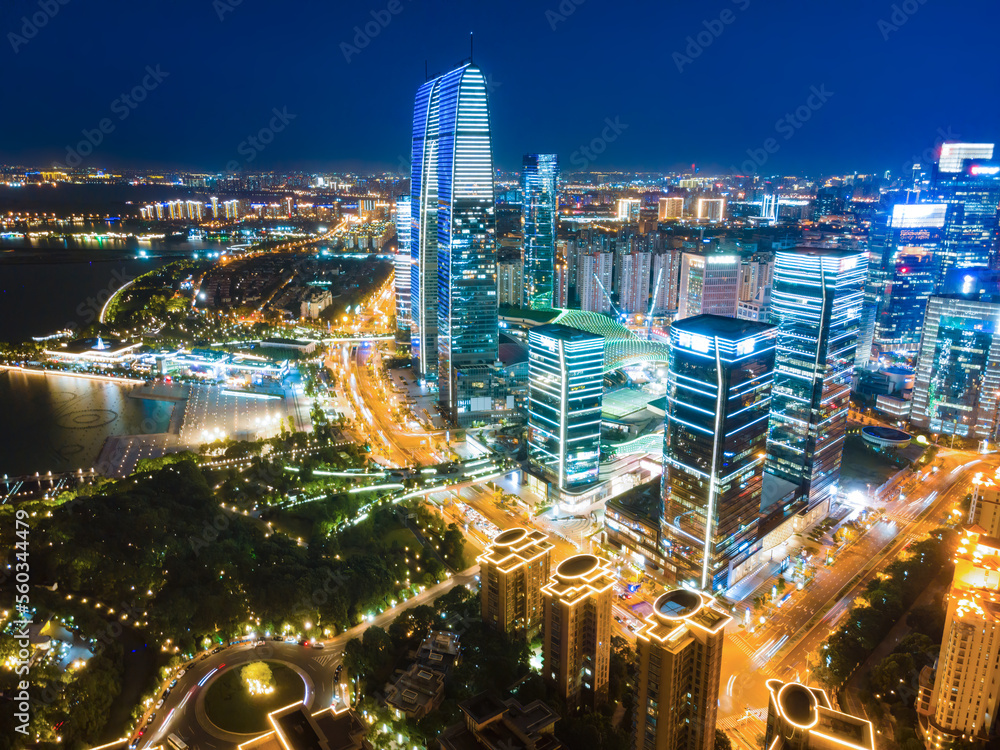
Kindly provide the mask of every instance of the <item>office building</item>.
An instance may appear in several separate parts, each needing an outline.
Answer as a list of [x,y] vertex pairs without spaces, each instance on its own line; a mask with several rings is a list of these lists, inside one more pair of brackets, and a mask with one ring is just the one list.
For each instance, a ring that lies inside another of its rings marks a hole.
[[549,582],[551,571],[551,557],[553,545],[545,534],[535,529],[514,528],[499,533],[479,558],[481,587],[481,609],[483,622],[501,632],[530,640],[540,633],[543,618],[542,586]]
[[609,252],[595,252],[581,255],[578,259],[579,266],[578,277],[578,291],[581,309],[585,311],[603,313],[610,313],[612,309],[610,294],[612,288],[613,266],[614,255]]
[[736,317],[740,319],[761,322],[766,322],[770,319],[771,297],[771,288],[767,286],[761,288],[754,299],[747,301],[740,300],[738,303],[737,313]]
[[722,198],[698,198],[697,203],[696,219],[712,222],[722,222],[725,218],[726,201]]
[[985,746],[986,740],[995,739],[996,719],[1000,701],[1000,549],[1000,540],[977,533],[974,526],[963,533],[956,556],[953,581],[948,595],[944,629],[934,673],[929,667],[922,671],[916,705],[919,729],[928,750],[936,750],[962,740],[974,746]]
[[739,255],[723,254],[707,254],[684,252],[681,260],[677,318],[680,319],[705,314],[735,317],[738,307],[741,261]]
[[838,487],[863,296],[862,287],[866,274],[866,257],[861,251],[811,247],[776,251],[770,321],[779,327],[768,443],[768,471],[798,486],[811,510],[830,502]]
[[715,732],[725,628],[733,618],[713,607],[711,601],[701,593],[685,589],[676,589],[660,595],[637,632],[636,655],[637,668],[632,750],[715,750]]
[[765,682],[769,693],[769,702],[764,747],[770,750],[875,750],[874,732],[870,721],[834,710],[825,689],[771,679]]
[[769,410],[774,369],[776,329],[769,324],[705,315],[674,322],[670,329],[671,342],[664,431],[662,544],[666,570],[676,585],[687,585],[713,592],[726,589],[746,573],[742,566],[754,551],[761,494]]
[[909,357],[917,353],[928,300],[934,293],[939,273],[939,258],[932,252],[919,248],[908,248],[897,253],[892,264],[892,270],[876,316],[874,340],[877,351]]
[[498,329],[493,168],[486,78],[479,68],[471,62],[423,84],[417,92],[414,109],[411,181],[412,246],[414,263],[411,290],[413,356],[418,370],[425,379],[436,373],[441,410],[454,421],[458,421],[456,373],[463,366],[495,362],[498,354]]
[[632,252],[621,255],[617,285],[619,304],[621,311],[628,314],[646,314],[649,307],[650,286],[652,255],[647,252]]
[[942,144],[938,161],[938,173],[955,174],[963,171],[964,160],[989,160],[993,158],[994,144],[990,143],[974,143],[948,142]]
[[554,287],[555,242],[557,219],[557,199],[558,157],[554,154],[530,154],[524,156],[522,170],[522,228],[523,242],[524,292],[525,307],[532,309],[546,309],[553,307]]
[[531,462],[540,468],[549,481],[561,490],[582,487],[597,480],[599,473],[601,416],[603,384],[604,340],[601,336],[556,324],[533,327],[528,333],[529,345],[528,451]]
[[998,208],[1000,201],[1000,162],[978,161],[966,162],[962,170],[954,173],[938,173],[934,186],[936,199],[947,204],[948,208],[944,226],[942,265],[942,272],[955,268],[994,266],[997,254]]
[[616,218],[622,221],[637,221],[639,217],[641,205],[641,200],[632,198],[623,198],[618,200],[616,210]]
[[742,301],[750,301],[755,299],[764,287],[770,287],[773,275],[773,258],[769,256],[754,256],[754,257],[742,259],[740,266],[738,299]]
[[568,558],[558,565],[549,582],[543,587],[544,609],[542,668],[543,677],[554,686],[570,711],[593,710],[607,701],[612,619],[612,602],[615,577],[614,568],[608,561],[589,554],[580,554]]
[[993,441],[997,439],[997,396],[1000,385],[1000,297],[987,294],[938,296],[931,297],[927,305],[918,357],[911,412],[911,420],[914,425],[935,433]]
[[683,217],[684,201],[684,197],[672,196],[669,196],[659,199],[658,206],[658,220],[661,221],[675,219],[680,219]]
[[409,331],[410,327],[411,302],[410,295],[412,252],[410,243],[411,231],[411,220],[410,205],[411,195],[402,195],[397,197],[396,202],[395,225],[397,237],[397,252],[394,258],[394,282],[396,301],[396,325],[397,331]]
[[497,294],[499,306],[510,307],[521,307],[524,294],[524,280],[523,276],[524,266],[519,258],[497,262]]

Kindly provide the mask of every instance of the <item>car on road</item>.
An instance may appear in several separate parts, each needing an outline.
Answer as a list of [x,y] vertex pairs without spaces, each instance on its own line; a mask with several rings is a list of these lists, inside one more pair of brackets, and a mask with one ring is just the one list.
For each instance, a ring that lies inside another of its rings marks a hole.
[[212,650],[211,654],[215,654],[221,652],[223,649],[222,645]]
[[338,665],[335,671],[334,677],[335,681],[339,680],[343,666],[343,664],[339,664],[341,665]]
[[155,711],[148,716],[146,723],[146,727],[153,723],[154,719],[155,720],[156,715]]
[[154,707],[157,709],[161,708],[163,706],[164,700],[162,697],[155,705]]
[[[169,686],[171,688],[172,688],[177,685],[178,680],[179,679],[175,678],[171,682]],[[179,676],[184,673],[182,672],[177,676]]]
[[313,648],[320,649],[324,649],[326,645],[322,642],[318,642],[313,643]]

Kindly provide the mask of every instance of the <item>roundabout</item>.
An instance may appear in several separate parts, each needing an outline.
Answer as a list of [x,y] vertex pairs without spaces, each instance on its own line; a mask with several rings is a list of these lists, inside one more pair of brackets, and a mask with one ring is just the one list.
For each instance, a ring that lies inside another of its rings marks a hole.
[[[306,698],[307,686],[304,678],[288,665],[275,661],[253,661],[241,666],[234,666],[217,674],[206,687],[203,700],[205,716],[213,727],[230,734],[260,734],[270,729],[266,714]],[[258,685],[254,691],[248,683],[247,668],[262,667],[267,670],[269,678],[265,685]]]

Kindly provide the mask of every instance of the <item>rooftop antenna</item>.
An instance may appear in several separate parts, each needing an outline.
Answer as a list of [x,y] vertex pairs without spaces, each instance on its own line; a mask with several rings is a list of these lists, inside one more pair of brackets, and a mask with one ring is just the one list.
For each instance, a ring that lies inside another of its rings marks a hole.
[[470,32],[470,64],[474,64],[474,59],[473,55],[474,51],[474,32]]

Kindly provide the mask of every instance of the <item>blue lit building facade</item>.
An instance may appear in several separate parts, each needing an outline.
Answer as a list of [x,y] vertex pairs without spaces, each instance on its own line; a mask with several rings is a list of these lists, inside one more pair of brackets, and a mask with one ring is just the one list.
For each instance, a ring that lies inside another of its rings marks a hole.
[[410,296],[411,274],[411,262],[412,252],[410,240],[411,232],[411,216],[410,207],[411,196],[407,195],[397,196],[395,208],[395,223],[397,238],[397,251],[394,261],[394,284],[396,300],[396,328],[398,332],[408,332],[410,328],[411,302]]
[[728,588],[737,579],[736,568],[755,553],[774,372],[776,327],[764,323],[712,315],[700,315],[674,322],[670,329],[671,345],[665,423],[662,492],[661,544],[665,570],[674,583],[714,592]]
[[936,199],[949,205],[944,228],[942,263],[942,275],[952,268],[985,267],[993,266],[997,258],[998,206],[1000,202],[1000,162],[981,160],[965,160],[959,172],[938,171],[935,185]]
[[457,373],[463,366],[496,362],[498,351],[494,184],[486,79],[479,68],[470,63],[425,83],[417,92],[414,113],[411,182],[411,242],[413,259],[411,293],[413,355],[416,367],[424,378],[437,380],[442,411],[456,422],[464,409],[457,388]]
[[604,356],[604,337],[555,323],[529,329],[528,440],[529,458],[559,490],[578,489],[598,480],[600,455]]
[[776,251],[770,322],[778,327],[774,386],[768,440],[768,471],[799,486],[810,510],[828,501],[837,493],[863,298],[863,286],[867,271],[867,257],[860,251],[814,247]]
[[553,307],[556,224],[557,220],[557,199],[558,157],[554,154],[530,154],[524,156],[522,171],[522,214],[524,281],[524,305],[530,309],[547,309]]

